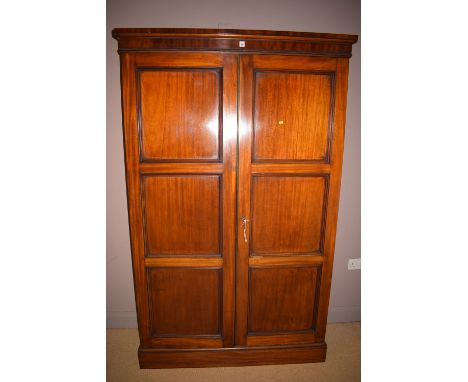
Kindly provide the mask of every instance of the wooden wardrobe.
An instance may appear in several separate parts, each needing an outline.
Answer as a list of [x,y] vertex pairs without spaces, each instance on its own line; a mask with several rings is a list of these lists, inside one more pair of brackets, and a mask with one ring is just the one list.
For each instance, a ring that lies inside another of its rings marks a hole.
[[231,366],[324,361],[326,356],[325,336],[332,272],[343,153],[349,57],[357,36],[350,35],[242,30],[188,29],[115,29],[112,36],[117,39],[120,57],[123,123],[128,207],[135,291],[140,341],[138,355],[141,368]]

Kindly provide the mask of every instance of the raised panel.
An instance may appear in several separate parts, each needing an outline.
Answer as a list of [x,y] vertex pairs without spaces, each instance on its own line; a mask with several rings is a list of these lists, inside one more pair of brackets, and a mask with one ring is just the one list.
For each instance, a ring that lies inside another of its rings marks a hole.
[[162,268],[148,268],[148,282],[150,305],[151,329],[152,336],[215,335],[220,335],[221,331],[222,293],[222,274],[221,269]]
[[252,245],[251,250],[253,255],[310,254],[321,252],[322,248],[325,215],[324,211],[326,184],[326,176],[274,176],[253,176],[251,212],[252,220]]
[[249,310],[248,325],[249,333],[263,333],[313,330],[316,311],[316,298],[319,272],[317,267],[268,267],[263,268],[251,268],[249,275]]
[[215,160],[220,158],[221,148],[221,134],[222,116],[221,109],[220,70],[214,69],[151,69],[139,70],[139,117],[141,141],[140,146],[142,161],[186,161]]
[[330,154],[329,146],[331,141],[333,100],[334,77],[333,73],[327,72],[262,71],[254,71],[254,138],[253,161],[319,161],[328,162]]
[[184,175],[143,176],[143,204],[145,243],[147,256],[180,256],[195,255],[220,256],[221,213],[220,192],[220,175]]

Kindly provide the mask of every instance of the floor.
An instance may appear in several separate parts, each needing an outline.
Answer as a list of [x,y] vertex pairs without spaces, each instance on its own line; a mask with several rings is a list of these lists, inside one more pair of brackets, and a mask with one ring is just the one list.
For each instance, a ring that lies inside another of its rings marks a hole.
[[149,381],[166,382],[207,382],[211,381],[234,382],[274,382],[278,381],[299,382],[305,381],[310,382],[349,382],[360,381],[360,323],[346,323],[344,324],[330,324],[327,328],[326,342],[328,346],[327,359],[324,363],[237,367],[203,368],[171,369],[139,369],[137,357],[138,339],[137,329],[107,329],[107,382],[144,382]]

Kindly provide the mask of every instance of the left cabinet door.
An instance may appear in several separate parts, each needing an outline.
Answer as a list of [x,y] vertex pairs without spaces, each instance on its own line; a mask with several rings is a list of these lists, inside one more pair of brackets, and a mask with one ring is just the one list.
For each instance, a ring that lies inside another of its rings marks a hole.
[[146,348],[172,348],[231,347],[234,343],[234,272],[236,205],[237,85],[237,55],[217,53],[130,53],[121,53],[121,77],[127,192],[135,291],[141,347]]

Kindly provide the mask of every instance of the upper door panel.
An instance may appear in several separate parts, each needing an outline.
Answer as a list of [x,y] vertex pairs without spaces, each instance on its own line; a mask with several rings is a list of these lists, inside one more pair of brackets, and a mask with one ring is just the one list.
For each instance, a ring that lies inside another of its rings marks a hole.
[[289,161],[325,161],[327,157],[331,123],[330,115],[333,107],[332,103],[333,75],[328,73],[300,72],[290,71],[271,70],[267,71],[256,71],[254,75],[255,86],[254,123],[254,161],[262,160]]
[[156,65],[148,60],[147,66],[143,64],[138,66],[136,71],[137,93],[137,113],[140,147],[140,161],[145,162],[210,162],[222,160],[223,84],[223,74],[221,64],[217,58],[212,56],[211,61],[209,56],[200,62],[196,55],[191,61],[172,64],[178,59],[176,54],[174,59],[166,55],[167,66],[162,60]]
[[321,69],[320,65],[308,68],[302,65],[302,60],[284,60],[280,62],[274,59],[270,60],[256,56],[257,66],[253,73],[253,106],[254,110],[253,121],[253,162],[329,162],[333,130],[334,89],[335,73],[332,67]]
[[219,159],[220,149],[219,141],[221,124],[220,99],[220,82],[219,70],[183,69],[162,69],[141,70],[139,79],[140,89],[140,123],[143,160],[207,160]]

